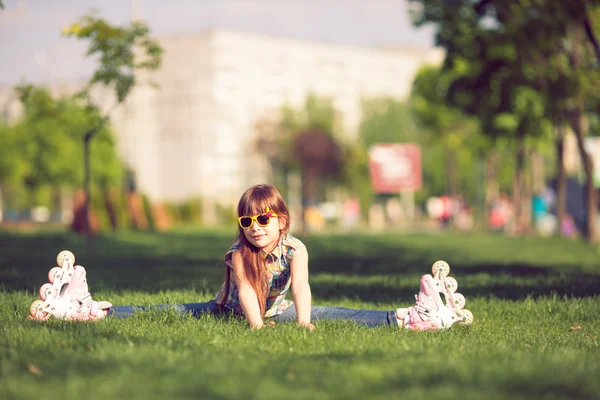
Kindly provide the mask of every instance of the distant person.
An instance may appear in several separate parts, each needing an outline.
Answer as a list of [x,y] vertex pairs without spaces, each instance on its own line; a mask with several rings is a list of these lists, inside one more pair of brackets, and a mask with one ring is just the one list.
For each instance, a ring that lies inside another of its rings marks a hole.
[[444,195],[440,197],[442,205],[442,211],[440,216],[440,220],[443,226],[447,227],[449,224],[454,213],[454,205],[453,207],[454,200],[449,196]]
[[571,214],[567,213],[565,214],[561,223],[561,234],[565,237],[572,239],[577,238],[578,235],[578,231],[574,220]]
[[543,236],[550,236],[556,230],[557,224],[557,218],[550,211],[554,201],[553,199],[552,190],[546,187],[545,189],[536,191],[532,197],[532,215],[535,228],[538,233]]
[[511,208],[507,196],[502,193],[493,201],[489,217],[489,223],[493,230],[497,231],[501,231],[506,229],[510,221],[512,214]]
[[[467,310],[462,310],[465,297],[455,292],[456,280],[447,276],[450,268],[444,261],[437,261],[433,268],[434,276],[427,274],[421,278],[420,292],[415,306],[388,311],[358,310],[339,307],[313,306],[308,276],[308,253],[304,244],[288,233],[290,225],[290,215],[284,199],[275,187],[267,185],[256,185],[247,190],[242,196],[238,205],[238,236],[225,255],[226,272],[224,281],[215,298],[209,302],[146,307],[124,306],[113,306],[106,302],[93,303],[88,291],[82,266],[75,267],[78,272],[63,291],[66,295],[56,297],[56,303],[64,305],[60,311],[50,312],[48,306],[33,302],[31,313],[32,319],[46,319],[50,316],[66,319],[96,319],[108,316],[122,318],[147,309],[173,309],[198,316],[204,313],[234,315],[246,319],[251,329],[260,329],[267,323],[272,325],[276,321],[296,321],[298,325],[314,330],[313,320],[348,320],[371,326],[385,325],[410,329],[428,330],[449,328],[456,322],[470,323],[473,315]],[[440,291],[444,292],[451,301],[442,302]],[[294,301],[286,300],[286,294],[291,289]],[[72,287],[78,289],[72,299],[69,294]]]
[[460,207],[458,213],[456,217],[456,225],[459,230],[466,231],[472,229],[474,223],[473,218],[471,207],[464,201],[460,203]]
[[532,211],[534,222],[537,223],[548,213],[548,205],[542,191],[536,191],[532,197]]

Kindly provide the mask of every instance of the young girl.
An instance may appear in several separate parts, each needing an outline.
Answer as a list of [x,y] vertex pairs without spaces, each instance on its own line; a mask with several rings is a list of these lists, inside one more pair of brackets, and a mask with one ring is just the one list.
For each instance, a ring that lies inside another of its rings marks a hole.
[[[450,269],[445,262],[434,268],[435,278],[430,275],[424,275],[421,280],[421,289],[415,306],[388,311],[368,310],[356,310],[338,307],[312,306],[310,285],[308,279],[308,253],[304,244],[289,233],[290,217],[286,203],[278,190],[271,185],[256,185],[247,190],[242,196],[238,204],[238,236],[225,255],[226,270],[225,279],[215,298],[208,302],[175,305],[182,312],[197,316],[207,311],[214,314],[231,313],[246,318],[251,328],[261,329],[267,319],[271,325],[276,321],[294,321],[312,331],[315,327],[311,320],[337,319],[350,320],[370,326],[386,325],[420,330],[449,328],[455,321],[470,323],[472,316],[467,310],[460,310],[459,306],[464,305],[464,297],[451,289],[456,287],[456,281],[446,277]],[[125,317],[147,308],[130,306],[111,307],[109,303],[93,303],[87,289],[87,283],[82,279],[91,306],[85,307],[76,302],[74,308],[82,308],[81,312],[73,311],[68,315],[54,316],[72,319],[94,319],[106,316]],[[42,314],[47,318],[47,310],[38,307],[37,312],[31,311],[33,319],[41,319]],[[445,306],[440,297],[440,291],[445,293],[456,305]],[[74,287],[83,285],[78,279],[73,279],[67,284]],[[288,289],[292,290],[293,302],[285,299]],[[78,266],[80,273],[73,276],[84,276],[83,267]],[[173,308],[171,304],[151,308]]]

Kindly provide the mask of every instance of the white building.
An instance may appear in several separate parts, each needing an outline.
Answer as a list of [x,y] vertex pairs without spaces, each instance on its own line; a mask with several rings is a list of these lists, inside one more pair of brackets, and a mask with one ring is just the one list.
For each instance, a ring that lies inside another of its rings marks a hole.
[[123,158],[135,172],[138,189],[148,194],[151,199],[178,201],[194,196],[225,204],[235,204],[243,191],[252,184],[267,181],[269,172],[264,160],[252,151],[252,141],[256,134],[255,122],[286,105],[301,107],[310,93],[330,97],[345,122],[345,133],[355,135],[361,116],[360,101],[364,98],[387,96],[402,100],[408,97],[415,74],[422,65],[440,63],[443,57],[442,49],[415,50],[360,48],[270,37],[216,30],[208,33],[165,36],[158,38],[165,51],[162,68],[150,78],[159,85],[158,90],[148,86],[136,88],[127,101],[116,109],[113,120]]

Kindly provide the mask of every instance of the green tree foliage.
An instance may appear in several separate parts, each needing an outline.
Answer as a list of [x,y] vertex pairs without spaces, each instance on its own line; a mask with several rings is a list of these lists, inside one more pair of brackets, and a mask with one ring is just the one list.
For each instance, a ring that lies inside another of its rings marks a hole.
[[493,139],[504,136],[512,137],[517,143],[515,158],[515,172],[513,190],[515,217],[520,224],[524,225],[523,212],[523,202],[529,200],[523,195],[524,187],[524,173],[526,157],[525,138],[529,136],[538,136],[544,132],[544,97],[538,94],[539,88],[534,76],[530,74],[524,61],[528,51],[520,47],[517,37],[512,31],[497,32],[497,26],[491,27],[485,25],[478,20],[479,16],[471,6],[463,3],[464,14],[456,14],[444,4],[444,11],[457,18],[442,20],[441,25],[454,33],[450,35],[445,31],[437,36],[444,38],[448,51],[444,68],[440,77],[448,81],[446,90],[442,90],[446,98],[463,111],[477,117],[485,133]]
[[24,170],[26,167],[26,162],[17,151],[19,142],[19,137],[17,131],[0,120],[0,185],[16,185],[24,174]]
[[359,129],[359,137],[362,144],[367,148],[377,143],[387,143],[418,142],[420,138],[419,130],[409,105],[392,98],[383,97],[364,100],[361,103],[361,108],[362,114]]
[[278,153],[279,162],[287,171],[292,170],[300,170],[301,164],[295,153],[294,145],[297,135],[304,131],[315,130],[319,130],[331,137],[340,137],[335,133],[341,131],[341,120],[330,99],[319,97],[310,93],[302,107],[296,108],[288,105],[281,108],[281,117],[277,124],[277,136],[276,141],[281,150]]
[[[368,168],[367,149],[377,143],[415,143],[421,146],[422,154],[423,187],[415,195],[415,201],[422,205],[431,196],[451,193],[450,183],[453,179],[447,179],[449,168],[449,146],[460,153],[452,158],[454,169],[461,172],[457,176],[459,180],[460,194],[472,197],[475,183],[473,176],[475,172],[472,151],[475,147],[471,137],[476,133],[474,128],[475,124],[459,111],[448,106],[439,90],[444,89],[438,77],[438,67],[425,67],[417,76],[409,102],[403,102],[387,97],[364,100],[362,104],[362,117],[359,129],[360,148],[361,156],[355,155],[355,162],[362,173],[357,175],[363,178],[361,189],[361,204],[370,204],[374,194],[370,186]],[[464,142],[467,138],[472,142]]]
[[362,215],[366,216],[369,208],[373,200],[373,193],[369,174],[368,155],[366,148],[360,141],[352,141],[348,140],[341,145],[342,155],[342,164],[339,177],[339,185],[346,190],[349,197],[359,201]]
[[[518,0],[508,2],[500,0],[455,0],[451,2],[443,0],[410,0],[413,4],[414,20],[417,25],[432,23],[436,26],[436,42],[447,50],[444,68],[447,72],[462,69],[462,76],[456,78],[449,91],[448,99],[463,110],[478,117],[485,133],[494,137],[510,135],[516,142],[515,157],[515,205],[519,207],[519,197],[522,190],[523,170],[526,159],[526,138],[547,135],[551,121],[556,123],[556,113],[562,114],[560,120],[568,120],[577,136],[586,173],[589,179],[593,170],[583,147],[582,116],[586,100],[592,90],[597,92],[598,71],[596,58],[592,63],[590,55],[600,55],[590,15],[597,7],[598,1],[571,1],[567,2]],[[593,187],[588,184],[588,205],[589,237],[594,237],[595,203]]]
[[152,206],[150,200],[147,195],[142,195],[142,200],[143,210],[147,220],[148,220],[148,229],[153,232],[156,231],[156,222],[152,208]]
[[[438,75],[438,68],[426,67],[418,73],[413,88],[413,92],[408,103],[402,102],[392,98],[376,98],[363,101],[359,138],[366,149],[377,143],[416,143],[421,146],[423,184],[422,189],[415,194],[415,201],[422,205],[431,196],[451,193],[450,184],[454,179],[447,179],[449,174],[450,148],[460,152],[460,157],[454,155],[451,160],[453,168],[461,173],[456,175],[459,180],[460,194],[470,196],[474,189],[474,157],[472,153],[473,143],[463,142],[475,134],[474,123],[457,110],[450,108],[438,91],[442,89]],[[365,168],[368,177],[368,165],[365,157]],[[371,190],[369,196],[373,195]]]
[[[0,185],[11,190],[13,194],[23,193],[22,201],[18,201],[12,206],[24,208],[42,204],[49,206],[47,192],[50,188],[58,189],[62,187],[75,188],[81,186],[83,181],[82,166],[83,147],[81,143],[83,129],[99,119],[71,98],[53,98],[46,88],[29,85],[22,85],[16,88],[23,106],[24,113],[14,126],[0,126]],[[98,140],[94,145],[95,153],[92,159],[92,169],[94,173],[94,183],[103,187],[121,183],[123,168],[118,158],[113,134],[107,125],[98,134]]]
[[[361,100],[361,120],[358,131],[358,143],[351,147],[349,160],[351,167],[347,172],[347,180],[353,188],[353,192],[358,194],[360,201],[362,214],[366,214],[376,197],[373,191],[369,173],[368,154],[368,149],[376,143],[420,143],[421,133],[408,104],[389,97],[380,97]],[[416,194],[416,202],[422,202],[421,191]],[[425,188],[429,185],[430,181],[426,181]]]
[[481,187],[483,183],[480,178],[481,160],[490,143],[481,133],[476,119],[465,114],[460,109],[449,104],[447,94],[454,77],[452,73],[433,66],[426,66],[419,70],[413,83],[410,101],[411,108],[422,128],[420,142],[424,148],[423,167],[424,182],[428,183],[420,195],[425,196],[448,194],[454,198],[462,198],[470,204],[481,206]]
[[[303,146],[302,140],[298,142],[300,135],[314,136],[314,132],[321,132],[324,136],[320,138],[324,142],[332,142],[336,148],[340,146],[341,136],[341,120],[330,99],[320,97],[312,94],[307,97],[303,106],[296,108],[288,105],[281,108],[279,117],[275,120],[270,121],[266,120],[259,122],[256,127],[258,137],[254,145],[256,150],[267,157],[274,171],[283,176],[282,182],[289,172],[299,172],[303,167],[303,163],[312,157],[311,150],[320,151],[316,148]],[[326,177],[338,177],[339,168],[337,163],[329,163],[324,161],[322,175]],[[331,158],[335,158],[336,154],[331,154]],[[307,153],[301,148],[306,147]]]
[[[123,102],[137,82],[137,73],[144,70],[151,71],[158,69],[161,63],[163,51],[158,42],[150,37],[150,28],[145,22],[135,21],[126,27],[113,26],[92,12],[71,25],[63,29],[63,35],[89,41],[87,55],[97,57],[99,61],[99,66],[89,81],[88,86],[99,84],[113,87],[118,103]],[[83,93],[89,97],[89,91]]]
[[302,187],[303,203],[314,205],[320,200],[323,182],[329,179],[335,179],[339,177],[342,167],[342,156],[340,147],[328,132],[322,129],[313,128],[300,131],[295,135],[293,146],[293,150],[295,158],[300,165],[300,169],[302,178]]
[[[150,37],[150,29],[146,23],[136,20],[126,27],[113,26],[92,12],[63,30],[63,35],[89,41],[87,55],[96,57],[99,63],[98,67],[89,81],[87,87],[79,93],[78,97],[86,101],[88,109],[92,113],[100,115],[99,107],[95,104],[91,96],[91,89],[98,84],[113,88],[116,100],[115,107],[124,101],[138,82],[138,73],[145,71],[152,71],[158,69],[161,63],[163,50],[158,43]],[[90,173],[90,143],[92,139],[109,119],[110,114],[103,114],[97,123],[89,125],[85,130],[84,140],[84,189],[86,193],[85,209],[89,209],[91,184]],[[86,233],[91,232],[88,218],[89,214],[86,210],[84,214],[86,219]]]
[[344,160],[344,151],[341,144],[341,120],[330,99],[309,95],[306,100],[303,108],[297,109],[285,106],[282,110],[282,117],[279,124],[282,133],[279,137],[279,141],[286,164],[285,168],[288,172],[295,170],[299,171],[301,176],[302,212],[302,221],[303,229],[307,228],[304,208],[324,200],[326,184],[341,183]]
[[330,99],[310,94],[302,107],[283,106],[279,118],[274,121],[263,120],[256,125],[257,139],[254,146],[257,151],[266,156],[282,187],[286,188],[286,179],[290,173],[299,172],[302,177],[302,205],[314,204],[325,199],[326,188],[333,186],[345,188],[353,198],[364,185],[364,179],[368,179],[364,151],[361,145],[344,137],[341,118]]

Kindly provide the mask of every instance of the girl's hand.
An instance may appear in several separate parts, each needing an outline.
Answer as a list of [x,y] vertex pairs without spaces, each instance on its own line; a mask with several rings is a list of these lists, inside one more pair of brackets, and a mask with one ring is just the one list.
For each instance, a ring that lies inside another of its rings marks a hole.
[[255,327],[252,327],[249,329],[254,330],[259,330],[266,326],[270,326],[271,327],[275,325],[275,323],[274,321],[270,321],[265,324],[262,324]]
[[299,325],[306,328],[307,329],[311,332],[315,330],[316,328],[312,323],[308,322],[299,322],[298,325]]

